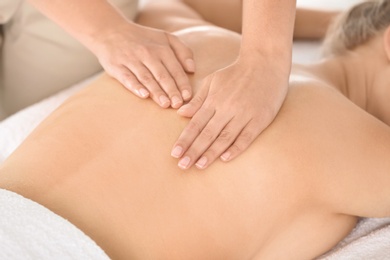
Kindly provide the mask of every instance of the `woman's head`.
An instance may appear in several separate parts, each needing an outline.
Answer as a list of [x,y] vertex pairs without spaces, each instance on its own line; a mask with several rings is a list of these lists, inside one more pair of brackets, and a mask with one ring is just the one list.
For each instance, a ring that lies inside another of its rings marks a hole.
[[365,43],[372,39],[387,28],[390,24],[390,0],[369,0],[356,5],[348,11],[341,14],[331,27],[325,40],[324,46],[326,55],[340,55]]

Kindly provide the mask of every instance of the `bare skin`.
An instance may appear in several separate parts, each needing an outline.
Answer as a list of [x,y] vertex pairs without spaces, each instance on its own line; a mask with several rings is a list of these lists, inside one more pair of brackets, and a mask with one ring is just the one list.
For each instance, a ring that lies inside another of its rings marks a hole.
[[[216,163],[202,172],[193,168],[184,173],[177,168],[175,160],[168,155],[172,143],[188,122],[177,115],[174,110],[161,110],[150,101],[145,102],[128,93],[118,82],[104,75],[89,87],[70,99],[41,124],[0,168],[0,187],[14,191],[38,202],[71,221],[92,238],[114,259],[311,259],[329,250],[353,228],[356,222],[356,216],[379,217],[390,215],[390,163],[387,157],[390,152],[390,128],[358,107],[340,93],[347,89],[335,79],[343,80],[353,78],[347,66],[356,55],[372,55],[372,49],[376,50],[375,63],[368,65],[361,77],[383,72],[380,86],[386,86],[390,79],[383,76],[388,69],[385,64],[390,52],[380,47],[384,40],[378,39],[347,57],[336,59],[312,67],[294,66],[287,98],[275,120],[244,154],[229,164]],[[207,75],[231,62],[239,53],[240,35],[213,26],[193,27],[175,34],[193,50],[197,64],[202,64],[190,79],[196,93]],[[343,63],[346,74],[341,79],[336,72]],[[364,98],[363,92],[354,93],[356,97]],[[357,90],[365,86],[358,83]]]
[[[230,161],[238,156],[251,145],[254,140],[272,121],[278,112],[286,96],[288,85],[288,78],[291,67],[291,57],[296,0],[263,1],[251,0],[242,0],[242,37],[239,54],[236,59],[226,66],[210,74],[209,79],[203,83],[199,92],[185,105],[178,111],[181,116],[191,117],[190,121],[184,129],[175,143],[171,153],[173,157],[179,159],[178,166],[184,170],[188,169],[194,165],[201,170],[206,168],[219,158],[225,161]],[[226,106],[227,99],[232,104],[237,104],[237,106]],[[224,86],[223,91],[219,86]],[[255,77],[262,74],[262,77]]]
[[[287,92],[288,78],[291,67],[291,56],[292,39],[295,15],[296,0],[263,1],[251,0],[243,0],[242,31],[243,38],[238,59],[229,64],[229,68],[222,68],[211,75],[212,80],[205,84],[197,96],[193,96],[184,71],[194,72],[195,66],[191,52],[179,40],[169,33],[139,26],[128,21],[105,0],[86,0],[81,2],[76,0],[63,1],[53,0],[30,0],[30,2],[86,46],[97,57],[107,73],[114,77],[135,94],[143,98],[150,97],[162,107],[181,108],[180,114],[192,118],[175,143],[171,155],[180,159],[178,165],[183,169],[187,169],[196,164],[200,168],[204,169],[220,156],[226,161],[230,161],[246,149],[253,141],[271,122],[279,110]],[[246,114],[234,108],[226,108],[223,103],[227,98],[246,107]],[[232,132],[230,139],[222,138],[225,131]],[[226,85],[226,92],[217,91],[220,84]],[[250,80],[255,74],[263,74],[268,76]],[[182,107],[183,103],[189,99],[189,103]],[[242,77],[243,71],[247,76]]]
[[[189,25],[195,25],[206,21],[239,32],[244,28],[248,29],[244,34],[239,56],[230,64],[209,76],[211,80],[205,81],[201,90],[188,104],[179,109],[178,114],[192,118],[175,143],[171,152],[172,156],[179,159],[178,166],[183,169],[187,169],[194,165],[200,169],[206,168],[220,157],[224,161],[231,161],[247,148],[277,112],[287,89],[287,76],[284,83],[284,75],[287,67],[280,66],[279,60],[287,60],[292,47],[282,44],[291,41],[285,39],[292,38],[290,30],[286,28],[278,33],[276,37],[263,36],[271,31],[275,31],[267,17],[279,10],[276,6],[269,5],[264,2],[265,6],[260,5],[245,7],[245,1],[232,0],[224,1],[165,0],[161,1],[156,0],[149,3],[138,22],[161,29],[173,31]],[[334,16],[335,12],[322,12],[310,10],[298,9],[295,32],[296,37],[312,39],[323,36],[328,24]],[[282,24],[286,23],[293,25],[293,18],[288,10],[293,1],[286,1],[284,10],[278,14],[278,18],[272,18]],[[272,38],[272,55],[265,55],[258,47],[267,48],[268,42],[265,38]],[[248,13],[248,9],[259,10],[255,17],[248,14],[249,18],[244,15],[243,26],[241,13]],[[235,106],[225,106],[227,99],[241,107],[238,111]],[[168,13],[176,14],[167,19],[161,18]],[[264,82],[273,87],[269,88],[261,88]],[[179,23],[170,19],[182,18]],[[249,35],[257,35],[256,39],[250,39]],[[245,26],[245,23],[257,26]],[[223,92],[219,86],[224,86]],[[261,73],[262,77],[255,77]],[[249,82],[243,83],[247,78]],[[241,89],[244,84],[246,89]],[[257,42],[254,47],[253,42]],[[264,61],[261,65],[260,60]]]

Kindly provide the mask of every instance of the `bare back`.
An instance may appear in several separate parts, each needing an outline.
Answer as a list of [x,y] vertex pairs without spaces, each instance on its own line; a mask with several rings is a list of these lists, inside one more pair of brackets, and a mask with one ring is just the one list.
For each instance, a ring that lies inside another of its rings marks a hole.
[[[41,124],[21,146],[1,167],[0,187],[15,191],[42,204],[75,224],[99,244],[112,258],[135,259],[301,259],[312,258],[328,250],[346,235],[356,223],[352,215],[377,216],[388,214],[383,208],[390,202],[388,191],[378,192],[381,187],[390,184],[389,165],[383,159],[390,151],[390,135],[387,127],[355,106],[333,89],[310,80],[292,82],[287,99],[275,121],[243,155],[228,164],[217,162],[203,172],[193,169],[184,172],[177,167],[177,161],[169,156],[173,143],[188,121],[178,116],[174,110],[163,110],[150,101],[139,100],[114,80],[104,75],[89,87],[70,99]],[[199,69],[192,79],[196,91],[204,76],[232,62],[237,54],[240,40],[237,34],[212,27],[197,27],[178,34],[193,49]]]

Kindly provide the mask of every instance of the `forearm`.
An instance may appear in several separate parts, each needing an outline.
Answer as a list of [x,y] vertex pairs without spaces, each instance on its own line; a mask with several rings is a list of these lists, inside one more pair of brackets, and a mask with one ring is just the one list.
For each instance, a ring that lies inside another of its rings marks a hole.
[[97,37],[102,37],[109,34],[118,27],[128,25],[129,21],[115,8],[106,0],[85,0],[81,1],[77,0],[28,0],[33,5],[49,18],[58,24],[69,33],[89,48],[91,48]]
[[334,11],[323,11],[306,9],[302,8],[298,8],[296,14],[296,18],[294,32],[294,38],[303,39],[320,39],[324,37],[328,28],[334,17],[339,13]]
[[241,53],[250,53],[248,54],[259,53],[268,56],[282,55],[285,60],[291,61],[291,53],[296,4],[296,0],[243,0],[243,9],[242,42]]

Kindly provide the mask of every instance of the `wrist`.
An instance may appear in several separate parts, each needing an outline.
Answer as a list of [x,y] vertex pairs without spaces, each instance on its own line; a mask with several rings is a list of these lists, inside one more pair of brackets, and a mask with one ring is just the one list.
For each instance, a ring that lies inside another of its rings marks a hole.
[[[265,57],[271,57],[291,59],[292,55],[292,40],[287,40],[289,41],[284,40],[282,44],[280,41],[270,42],[271,43],[264,42],[253,44],[252,43],[243,41],[241,45],[240,51],[240,55],[250,56]],[[275,42],[279,42],[279,43],[275,43]]]
[[259,62],[263,64],[270,68],[275,69],[283,73],[288,74],[290,73],[292,60],[292,54],[291,50],[282,50],[274,49],[270,50],[258,49],[243,49],[243,47],[240,51],[239,56],[237,61],[240,63],[246,64],[246,66],[264,68],[263,66],[259,66]]
[[88,48],[95,54],[102,48],[104,48],[107,42],[120,42],[124,36],[122,32],[130,32],[135,30],[136,25],[132,22],[125,19],[121,19],[116,21],[112,21],[96,30],[92,30],[88,34],[84,34],[83,37],[84,37],[83,42],[86,46]]

